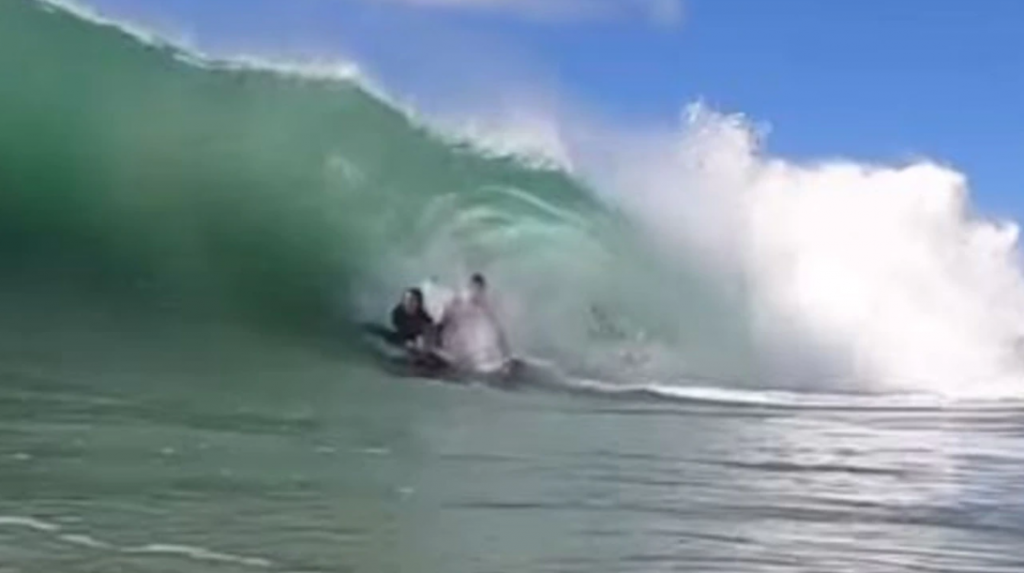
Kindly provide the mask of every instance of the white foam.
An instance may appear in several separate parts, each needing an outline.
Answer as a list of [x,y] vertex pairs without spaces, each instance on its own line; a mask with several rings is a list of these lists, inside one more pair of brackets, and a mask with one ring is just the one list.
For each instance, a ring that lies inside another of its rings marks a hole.
[[266,559],[240,556],[212,551],[205,548],[185,545],[165,544],[150,544],[144,546],[124,549],[124,552],[138,554],[150,554],[176,556],[184,557],[198,561],[215,562],[235,564],[258,568],[269,568],[274,565]]
[[[795,392],[790,391],[745,389],[727,386],[710,386],[690,385],[683,381],[672,383],[621,384],[589,379],[575,379],[568,382],[570,387],[611,396],[644,396],[672,401],[739,406],[756,406],[770,408],[820,409],[860,409],[876,411],[897,409],[902,410],[914,409],[929,410],[947,407],[954,403],[943,396],[929,393],[910,393],[877,395],[841,393]],[[980,402],[976,406],[981,407],[987,404]]]
[[17,516],[0,516],[0,527],[18,527],[43,532],[55,532],[60,530],[60,526],[56,524],[29,517]]
[[114,551],[130,554],[143,554],[181,557],[197,561],[240,565],[252,568],[267,569],[274,567],[273,562],[263,558],[237,555],[215,551],[201,547],[185,545],[157,543],[133,547],[119,547],[85,534],[62,534],[60,525],[35,518],[22,516],[0,516],[0,527],[16,527],[54,535],[56,539],[72,545],[93,549]]
[[165,30],[158,32],[138,22],[128,23],[105,15],[95,8],[79,0],[35,0],[48,11],[59,10],[71,14],[81,19],[98,25],[115,29],[127,35],[144,44],[156,47],[175,48],[188,52],[190,43],[182,35],[172,39],[171,33]]
[[114,29],[144,44],[169,50],[174,58],[182,63],[196,67],[234,71],[258,71],[318,81],[334,81],[357,82],[368,91],[391,103],[384,91],[365,75],[355,62],[342,60],[335,56],[328,58],[307,58],[303,60],[286,60],[255,54],[233,54],[217,56],[204,51],[193,41],[167,27],[163,27],[158,31],[134,19],[117,18],[106,15],[95,8],[77,0],[36,0],[47,9],[63,11],[90,23]]
[[90,536],[82,534],[66,534],[59,537],[62,541],[70,544],[93,549],[113,549],[113,546],[108,543],[98,540]]
[[427,121],[436,129],[439,137],[450,144],[467,145],[485,156],[515,158],[529,168],[573,172],[572,157],[559,123],[546,114],[527,108],[510,108],[505,110],[479,111],[471,113],[437,115]]
[[984,220],[972,215],[965,175],[925,159],[905,165],[875,165],[848,160],[799,163],[763,154],[763,134],[742,116],[727,116],[697,105],[689,107],[682,130],[668,138],[645,140],[642,154],[621,154],[618,161],[601,167],[613,197],[659,239],[686,258],[695,254],[710,267],[724,267],[743,277],[755,319],[751,330],[773,352],[810,355],[808,348],[825,347],[838,377],[872,381],[877,385],[974,398],[1024,395],[1024,279],[1018,259],[1018,228],[1014,223]]

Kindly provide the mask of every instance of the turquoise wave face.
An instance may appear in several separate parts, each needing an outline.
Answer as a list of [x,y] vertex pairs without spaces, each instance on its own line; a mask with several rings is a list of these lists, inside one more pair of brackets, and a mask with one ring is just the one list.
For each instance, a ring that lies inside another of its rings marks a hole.
[[637,240],[627,221],[595,199],[583,184],[556,170],[533,168],[513,158],[496,158],[438,136],[353,82],[203,63],[176,48],[145,43],[113,27],[99,25],[33,0],[21,0],[0,4],[0,246],[5,276],[58,282],[66,287],[147,302],[198,308],[303,330],[380,316],[403,286],[433,276],[452,284],[473,270],[490,273],[520,346],[561,357],[592,352],[604,356],[653,340],[690,363],[743,363],[736,350],[743,326],[720,318],[729,312],[698,276],[664,264]]

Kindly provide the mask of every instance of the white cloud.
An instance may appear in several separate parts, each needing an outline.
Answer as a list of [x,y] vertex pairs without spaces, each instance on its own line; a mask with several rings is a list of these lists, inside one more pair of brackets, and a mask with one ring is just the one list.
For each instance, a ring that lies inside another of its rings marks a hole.
[[683,18],[683,0],[360,0],[366,2],[401,4],[415,7],[503,14],[538,21],[553,23],[596,21],[630,18],[642,18],[655,25],[664,26],[675,26],[681,23]]
[[647,12],[651,22],[657,25],[668,27],[678,26],[683,22],[684,16],[684,8],[682,0],[648,0],[645,2]]

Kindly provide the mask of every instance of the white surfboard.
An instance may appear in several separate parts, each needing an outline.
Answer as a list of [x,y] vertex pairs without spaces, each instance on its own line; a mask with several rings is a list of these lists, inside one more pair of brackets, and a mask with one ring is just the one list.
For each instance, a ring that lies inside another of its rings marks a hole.
[[452,289],[439,283],[431,278],[422,282],[420,287],[424,295],[424,306],[429,315],[436,321],[440,320],[445,309],[454,298],[457,293]]

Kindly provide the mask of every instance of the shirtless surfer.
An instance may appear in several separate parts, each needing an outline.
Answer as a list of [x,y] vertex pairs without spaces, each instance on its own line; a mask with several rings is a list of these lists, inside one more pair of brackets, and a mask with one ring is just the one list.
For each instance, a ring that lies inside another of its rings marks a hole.
[[488,298],[486,279],[478,273],[471,277],[467,290],[459,295],[446,306],[438,325],[442,350],[444,358],[460,369],[487,373],[509,374],[513,364],[507,338]]

